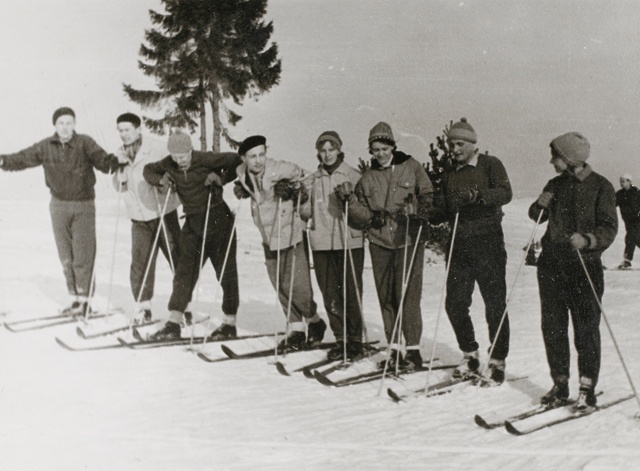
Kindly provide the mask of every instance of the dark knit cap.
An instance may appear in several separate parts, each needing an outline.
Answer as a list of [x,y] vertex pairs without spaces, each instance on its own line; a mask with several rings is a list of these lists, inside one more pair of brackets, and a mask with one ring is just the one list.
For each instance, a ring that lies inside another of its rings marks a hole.
[[384,122],[379,122],[370,130],[368,142],[370,144],[374,141],[379,140],[386,141],[392,143],[394,146],[396,142],[390,125]]
[[252,135],[254,136],[247,137],[240,145],[238,149],[238,154],[245,155],[247,152],[255,147],[262,145],[266,146],[266,137],[259,135]]
[[169,136],[167,145],[168,151],[172,154],[185,154],[192,150],[192,144],[190,136],[178,130]]
[[126,122],[131,123],[134,127],[138,128],[141,124],[141,120],[140,117],[133,113],[127,112],[118,116],[117,121],[116,119],[117,124],[124,122]]
[[467,119],[463,117],[460,121],[453,124],[449,130],[446,137],[450,140],[462,140],[473,143],[477,143],[477,136],[475,131],[471,125],[467,121]]
[[328,141],[332,143],[336,148],[341,149],[343,143],[338,133],[334,131],[324,131],[318,138],[315,145],[317,150],[319,150],[323,142]]
[[54,125],[55,125],[58,118],[65,115],[69,115],[73,117],[75,119],[76,116],[74,110],[69,107],[61,107],[54,111],[52,120]]
[[570,166],[575,167],[583,165],[590,155],[590,144],[586,138],[581,134],[577,132],[570,132],[554,138],[550,144],[551,149],[564,161]]

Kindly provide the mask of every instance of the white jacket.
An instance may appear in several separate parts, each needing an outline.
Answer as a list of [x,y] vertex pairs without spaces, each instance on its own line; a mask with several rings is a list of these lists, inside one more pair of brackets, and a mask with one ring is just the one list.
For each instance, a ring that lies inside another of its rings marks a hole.
[[[133,162],[120,172],[114,174],[113,182],[116,192],[120,189],[127,208],[128,214],[131,220],[142,221],[147,221],[159,218],[165,203],[167,195],[161,192],[146,182],[143,177],[143,169],[146,164],[158,161],[165,157],[169,154],[165,143],[156,139],[151,138],[145,135],[142,139],[142,144]],[[169,196],[166,207],[165,214],[174,210],[181,204],[175,192]],[[123,145],[115,152],[119,159],[127,158]],[[120,185],[120,181],[126,184]]]

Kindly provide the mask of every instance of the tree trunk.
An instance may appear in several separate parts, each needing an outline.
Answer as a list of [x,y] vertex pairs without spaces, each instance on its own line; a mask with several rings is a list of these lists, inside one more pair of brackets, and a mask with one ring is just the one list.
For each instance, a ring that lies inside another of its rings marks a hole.
[[221,125],[219,113],[220,109],[219,102],[220,98],[216,92],[210,100],[212,110],[213,124],[213,131],[212,148],[213,152],[220,152],[221,138]]
[[[206,142],[206,100],[203,98],[200,103],[200,150],[204,152],[206,149],[207,140]],[[200,79],[200,88],[202,91],[202,79]]]

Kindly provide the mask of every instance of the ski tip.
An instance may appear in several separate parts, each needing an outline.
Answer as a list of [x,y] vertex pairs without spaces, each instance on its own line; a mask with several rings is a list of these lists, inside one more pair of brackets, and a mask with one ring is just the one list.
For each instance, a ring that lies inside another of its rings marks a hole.
[[233,359],[237,358],[237,354],[227,346],[225,344],[221,344],[220,347],[223,352],[230,358],[234,358]]
[[117,339],[119,343],[123,346],[130,347],[128,348],[133,348],[131,344],[121,337],[118,337]]
[[475,415],[474,420],[475,424],[485,429],[490,429],[493,427],[490,427],[488,423],[479,415]]
[[291,376],[284,365],[280,361],[276,361],[275,365],[278,372],[283,375],[286,376]]
[[144,341],[144,340],[141,334],[137,328],[135,327],[134,327],[130,330],[132,330],[132,334],[135,339],[139,341]]
[[302,372],[305,377],[309,379],[313,379],[314,377],[314,371],[308,368],[303,368]]
[[86,339],[86,336],[84,332],[79,325],[77,328],[76,326],[76,334],[80,337],[84,339]]
[[198,352],[197,355],[200,359],[205,361],[207,362],[211,362],[210,358],[208,356],[201,352]]
[[72,349],[63,341],[58,337],[55,337],[55,340],[57,344],[63,348],[68,351],[72,351]]
[[523,435],[523,433],[518,430],[510,421],[506,421],[505,424],[505,428],[510,434],[518,436]]
[[395,402],[402,402],[403,400],[403,398],[399,395],[391,388],[387,388],[387,395]]
[[313,373],[315,379],[322,384],[328,386],[334,386],[335,384],[334,382],[330,380],[327,376],[323,374],[320,371],[316,370]]

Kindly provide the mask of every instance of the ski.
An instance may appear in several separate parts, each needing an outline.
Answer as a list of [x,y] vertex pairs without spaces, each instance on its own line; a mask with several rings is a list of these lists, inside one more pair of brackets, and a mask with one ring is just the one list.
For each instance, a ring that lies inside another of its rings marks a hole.
[[[228,357],[232,359],[251,359],[265,357],[274,355],[274,348],[259,350],[241,354],[235,353],[229,346],[222,344],[221,348]],[[291,354],[295,353],[321,349],[328,349],[336,344],[333,342],[326,342],[296,350],[289,348],[276,352],[279,354]]]
[[[302,372],[304,376],[311,379],[314,378],[314,370],[325,366],[332,365],[322,373],[328,374],[333,371],[346,368],[350,366],[356,362],[361,360],[381,351],[381,348],[372,346],[380,342],[376,340],[368,343],[364,343],[363,346],[364,351],[362,353],[351,358],[346,363],[341,360],[329,360],[327,358],[304,365],[297,368],[291,372]],[[276,363],[276,367],[280,373],[286,376],[290,376],[290,372],[285,369],[287,368],[284,364],[278,361]]]
[[[44,329],[46,328],[78,322],[87,322],[94,319],[107,317],[110,314],[94,314],[88,319],[81,316],[69,316],[65,315],[51,316],[23,320],[4,323],[5,328],[12,333],[17,333]],[[23,325],[28,325],[25,327],[19,327]]]
[[[128,324],[126,325],[94,333],[86,332],[85,331],[82,326],[78,326],[76,329],[76,334],[82,338],[87,340],[104,336],[124,331],[132,327]],[[158,323],[159,319],[154,321],[152,321],[136,325],[137,328],[142,327],[150,326]]]
[[634,393],[599,405],[594,409],[590,411],[575,411],[571,405],[550,410],[538,415],[517,421],[505,421],[505,427],[508,432],[514,435],[526,435],[542,429],[577,419],[583,418],[595,413],[629,400],[635,397]]
[[55,339],[56,343],[63,348],[69,351],[75,352],[82,351],[88,351],[101,350],[119,348],[125,347],[121,343],[95,346],[74,347],[70,345],[63,340],[56,336]]
[[[348,377],[335,381],[331,380],[327,375],[317,370],[313,372],[316,380],[326,386],[342,387],[360,384],[367,382],[374,381],[382,378],[384,373],[384,369],[378,369]],[[387,369],[386,376],[390,378],[400,378],[407,375],[427,371],[425,367],[417,369],[401,369],[397,372]],[[449,369],[454,368],[458,365],[439,365],[432,367],[432,370]]]
[[205,337],[195,337],[192,339],[188,337],[175,339],[153,340],[150,341],[146,340],[137,340],[132,342],[120,337],[117,338],[121,345],[133,349],[146,349],[162,347],[180,346],[189,345],[192,343],[202,342]]
[[[570,406],[574,404],[576,400],[568,400],[558,403],[545,405],[540,404],[529,409],[506,417],[490,419],[479,415],[475,415],[474,420],[477,425],[481,427],[489,430],[504,426],[507,421],[513,423],[519,421],[524,420],[537,415],[542,414],[550,410],[566,406]],[[600,390],[596,395],[598,396],[602,394]]]
[[[218,340],[207,340],[206,344],[207,343],[218,343],[224,341],[231,341],[252,339],[261,338],[274,337],[273,332],[268,334],[251,334],[238,336],[232,339]],[[197,356],[205,362],[214,363],[233,359],[227,355],[228,356],[222,358],[218,357],[214,358],[209,356],[206,352],[198,351]],[[281,336],[285,334],[281,332],[276,335]]]
[[427,391],[424,387],[416,390],[410,391],[409,393],[403,394],[396,393],[392,388],[388,388],[387,391],[388,396],[396,402],[402,402],[409,398],[413,398],[422,395],[429,397],[437,395],[445,394],[452,391],[455,386],[459,384],[468,382],[476,378],[470,377],[464,377],[462,378],[450,378],[435,384],[429,386]]
[[298,372],[302,372],[316,369],[330,364],[336,360],[330,360],[324,357],[324,359],[308,364],[302,366],[291,371],[288,371],[283,363],[279,361],[276,362],[275,365],[279,373],[285,376],[291,376],[292,373]]

